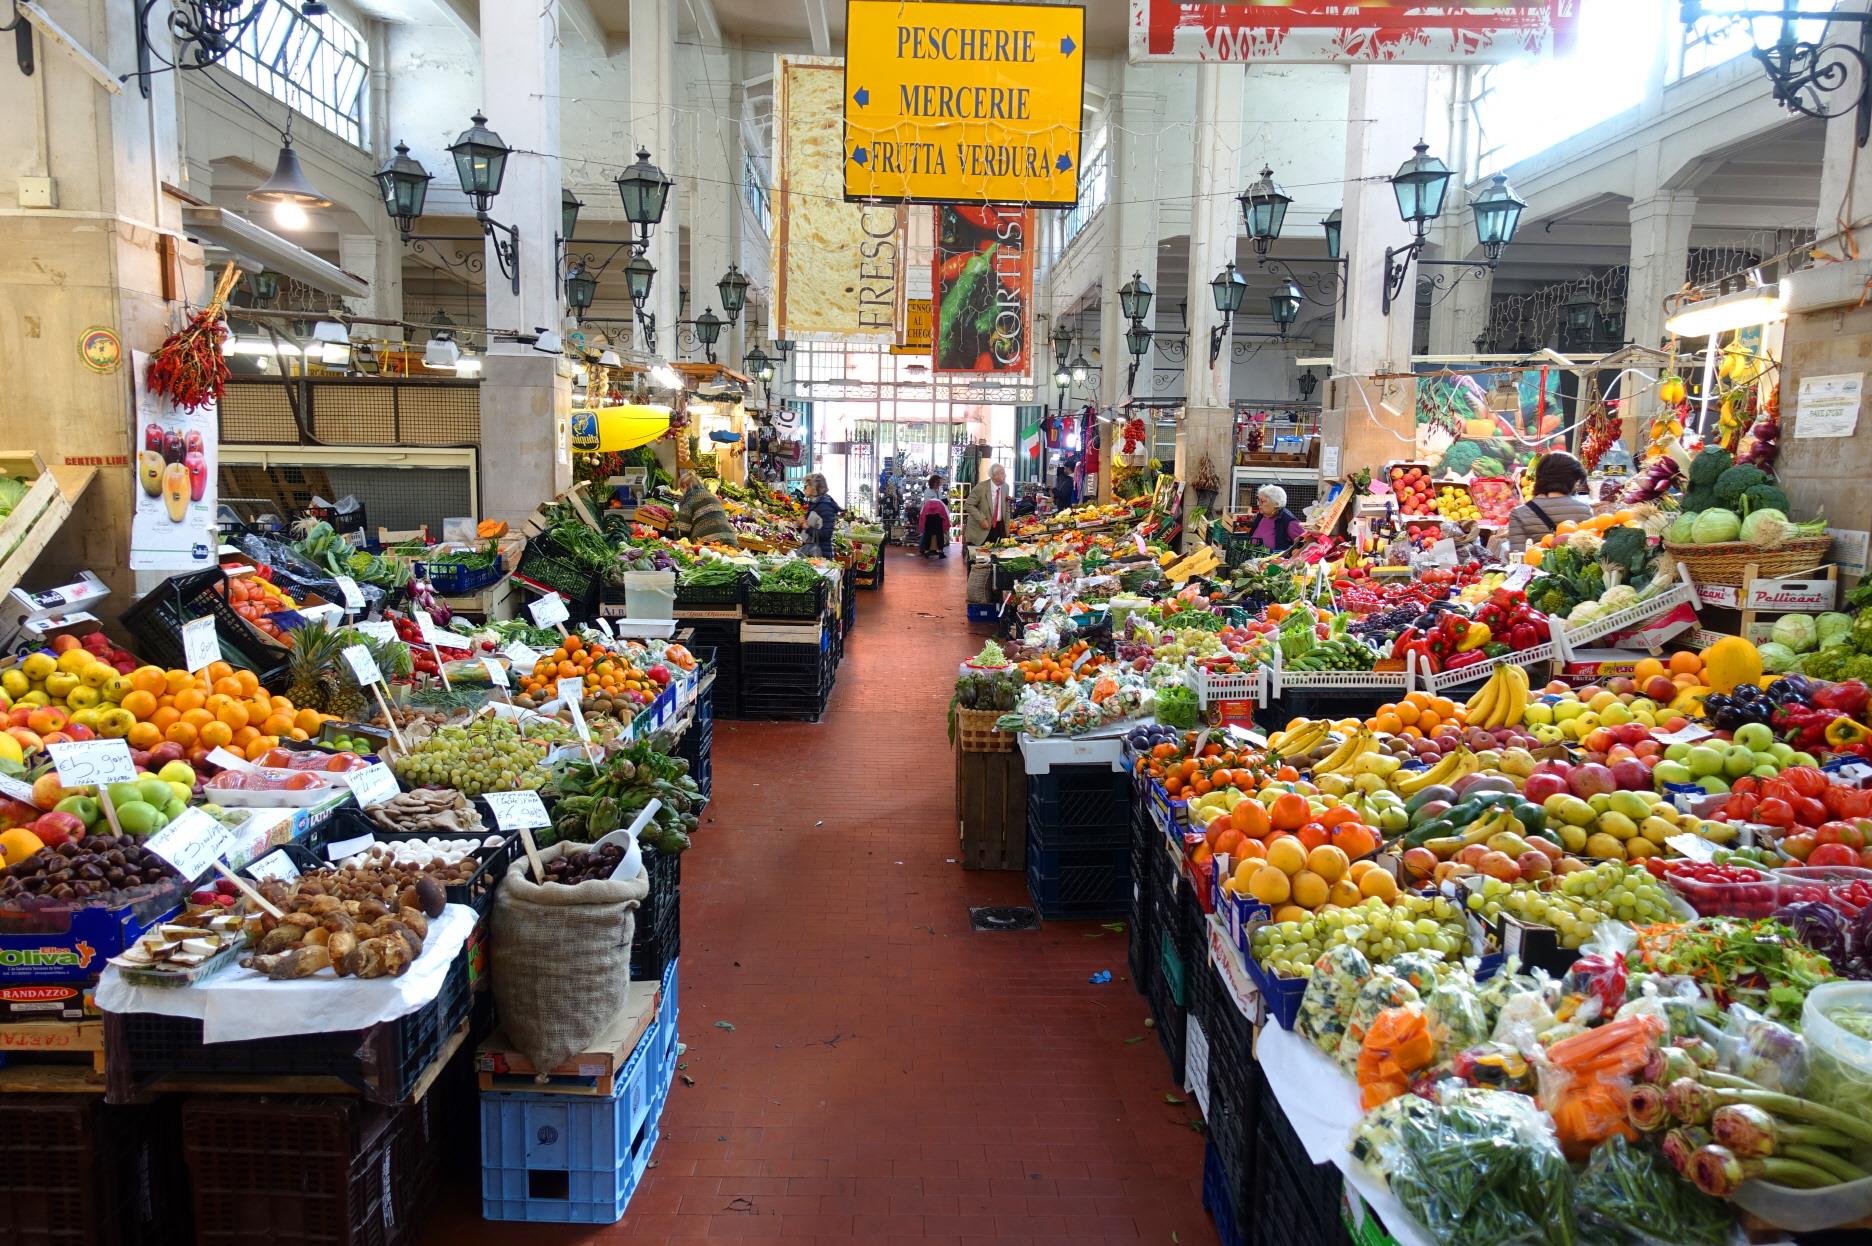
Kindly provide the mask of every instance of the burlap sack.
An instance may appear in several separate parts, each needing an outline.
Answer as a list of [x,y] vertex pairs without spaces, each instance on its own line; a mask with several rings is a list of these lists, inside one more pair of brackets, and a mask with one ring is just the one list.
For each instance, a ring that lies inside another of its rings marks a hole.
[[992,567],[986,555],[980,555],[970,570],[967,583],[967,603],[972,604],[991,604]]
[[[530,1059],[540,1076],[586,1048],[626,1005],[635,911],[649,893],[648,875],[640,871],[634,879],[595,880],[573,885],[534,882],[523,856],[508,870],[497,893],[492,916],[491,956],[494,995],[499,1021],[508,1038]],[[568,849],[586,845],[559,843],[540,850],[541,860],[550,862]]]

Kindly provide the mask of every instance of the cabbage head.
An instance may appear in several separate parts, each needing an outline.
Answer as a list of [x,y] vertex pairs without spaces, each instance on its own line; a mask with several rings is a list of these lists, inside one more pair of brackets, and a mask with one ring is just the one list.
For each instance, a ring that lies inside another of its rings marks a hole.
[[1763,508],[1750,512],[1740,525],[1740,540],[1765,546],[1775,546],[1787,539],[1791,525],[1788,517],[1783,511],[1772,508]]
[[1638,604],[1640,599],[1638,590],[1630,585],[1616,585],[1606,590],[1599,599],[1599,603],[1603,610],[1609,613],[1625,609]]
[[1824,648],[1832,645],[1848,643],[1852,621],[1850,615],[1840,612],[1824,612],[1815,617],[1819,648]]
[[1734,512],[1720,507],[1700,512],[1693,527],[1693,538],[1696,545],[1736,541],[1740,532],[1742,519]]
[[1788,672],[1799,660],[1800,656],[1786,645],[1771,641],[1758,646],[1764,672],[1775,674]]
[[1566,622],[1568,626],[1578,627],[1594,621],[1606,613],[1597,601],[1586,601],[1578,604],[1567,615]]
[[1680,514],[1671,524],[1664,535],[1668,542],[1676,544],[1695,544],[1694,526],[1698,516],[1696,512],[1687,511]]
[[1810,615],[1796,613],[1782,616],[1773,624],[1770,640],[1798,654],[1814,650],[1819,642],[1816,620]]

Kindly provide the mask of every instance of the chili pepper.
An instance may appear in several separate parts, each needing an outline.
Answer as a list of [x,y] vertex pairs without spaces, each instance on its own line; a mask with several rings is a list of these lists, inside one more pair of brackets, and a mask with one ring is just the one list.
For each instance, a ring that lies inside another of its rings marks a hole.
[[1002,222],[1001,210],[997,208],[983,205],[947,205],[946,210],[954,216],[978,228],[992,232],[996,230]]

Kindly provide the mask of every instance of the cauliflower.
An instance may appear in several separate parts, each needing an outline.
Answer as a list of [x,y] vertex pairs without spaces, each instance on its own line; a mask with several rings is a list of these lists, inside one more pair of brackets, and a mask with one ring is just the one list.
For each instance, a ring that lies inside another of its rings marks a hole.
[[1597,558],[1603,543],[1601,536],[1594,532],[1582,530],[1573,533],[1566,540],[1566,549],[1585,559]]

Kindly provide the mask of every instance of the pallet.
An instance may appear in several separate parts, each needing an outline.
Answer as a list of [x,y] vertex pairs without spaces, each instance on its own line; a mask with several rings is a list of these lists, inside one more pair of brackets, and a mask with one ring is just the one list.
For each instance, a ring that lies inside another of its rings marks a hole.
[[535,1081],[536,1068],[526,1055],[514,1049],[510,1040],[498,1029],[476,1049],[476,1066],[480,1090],[542,1094],[559,1094],[606,1098],[611,1097],[634,1049],[656,1020],[660,1001],[660,983],[655,981],[631,982],[628,1004],[583,1052],[568,1058],[549,1072],[546,1083]]
[[76,1073],[82,1081],[93,1075],[101,1078],[105,1065],[104,1023],[101,1019],[80,1021],[37,1021],[0,1024],[0,1090],[9,1077],[29,1068],[58,1069],[64,1078]]
[[1026,866],[1027,780],[1020,752],[992,753],[956,751],[956,815],[959,823],[960,861],[964,869],[1024,871]]

